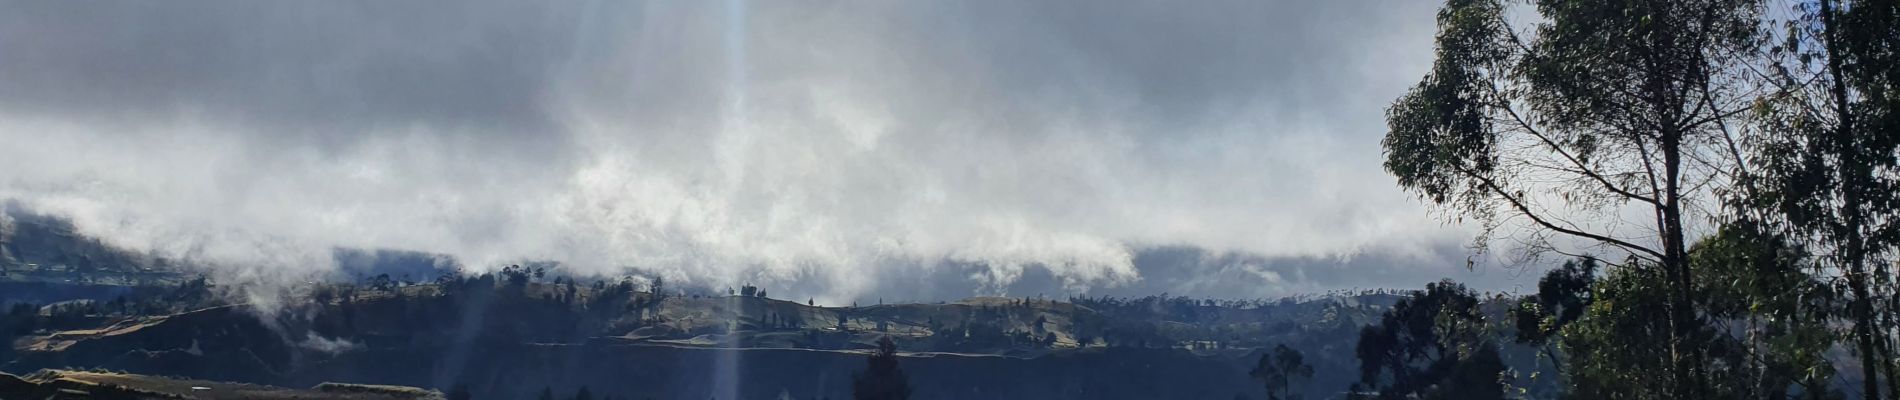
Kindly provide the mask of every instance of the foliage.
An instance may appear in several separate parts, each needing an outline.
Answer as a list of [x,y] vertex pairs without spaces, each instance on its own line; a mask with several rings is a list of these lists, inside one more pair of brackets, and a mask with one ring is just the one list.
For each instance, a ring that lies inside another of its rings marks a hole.
[[1670,361],[1666,356],[1672,328],[1666,312],[1666,288],[1654,269],[1619,268],[1613,270],[1592,289],[1594,300],[1587,308],[1586,315],[1562,329],[1562,347],[1569,361],[1564,369],[1569,398],[1586,399],[1610,398],[1641,399],[1667,398],[1670,393]]
[[[1704,306],[1694,340],[1708,356],[1697,368],[1709,377],[1697,391],[1719,398],[1829,398],[1839,395],[1828,388],[1834,372],[1825,354],[1834,341],[1824,323],[1830,308],[1830,293],[1799,266],[1801,255],[1780,239],[1743,225],[1726,227],[1695,246],[1692,254],[1697,273],[1696,296]],[[1671,328],[1663,311],[1667,293],[1654,268],[1617,268],[1597,280],[1590,290],[1583,315],[1557,327],[1566,363],[1563,370],[1569,397],[1583,399],[1606,398],[1645,399],[1670,398],[1667,374],[1672,365],[1656,355],[1668,351],[1666,343]],[[1564,280],[1575,271],[1555,270],[1547,280]]]
[[[1747,60],[1764,38],[1759,29],[1761,3],[1749,0],[1609,1],[1538,0],[1530,2],[1539,18],[1525,31],[1506,18],[1516,12],[1503,0],[1451,0],[1439,11],[1435,61],[1429,74],[1387,110],[1389,132],[1383,141],[1386,170],[1398,178],[1399,185],[1463,218],[1478,220],[1484,230],[1479,245],[1511,221],[1524,221],[1522,238],[1531,252],[1559,247],[1552,237],[1563,236],[1614,248],[1660,274],[1630,274],[1661,280],[1667,351],[1670,363],[1666,386],[1676,398],[1702,398],[1701,344],[1695,342],[1697,322],[1685,224],[1715,213],[1698,207],[1711,201],[1711,187],[1726,185],[1741,162],[1728,126],[1750,103],[1751,76],[1730,67]],[[1613,216],[1631,205],[1654,213],[1639,229],[1655,235],[1631,235],[1620,227],[1629,223]],[[1596,219],[1578,219],[1577,215],[1603,215]]]
[[1512,310],[1516,325],[1516,340],[1521,343],[1543,345],[1563,327],[1579,319],[1594,299],[1591,292],[1600,263],[1592,257],[1567,261],[1562,266],[1547,273],[1538,283],[1538,292],[1520,299],[1518,307]]
[[1699,275],[1698,293],[1706,307],[1704,312],[1719,332],[1726,333],[1719,340],[1739,353],[1737,362],[1750,364],[1751,374],[1737,377],[1733,384],[1747,397],[1788,397],[1823,398],[1835,395],[1828,389],[1835,372],[1826,354],[1838,338],[1827,325],[1831,315],[1839,313],[1835,292],[1806,272],[1810,258],[1781,236],[1764,232],[1760,226],[1737,224],[1725,227],[1692,249],[1693,260]]
[[906,375],[899,367],[895,343],[887,336],[878,340],[878,347],[868,359],[866,370],[853,374],[853,398],[860,400],[900,400],[909,398],[911,391]]
[[1504,367],[1486,320],[1479,309],[1480,301],[1473,291],[1461,284],[1447,280],[1427,285],[1426,289],[1400,301],[1382,317],[1379,324],[1363,328],[1356,352],[1361,364],[1360,386],[1353,391],[1374,390],[1380,399],[1503,399],[1504,389],[1501,379]]
[[1868,398],[1882,398],[1879,378],[1885,375],[1888,395],[1900,395],[1900,377],[1896,375],[1894,317],[1897,308],[1894,251],[1900,243],[1900,85],[1900,3],[1883,0],[1826,0],[1797,3],[1796,17],[1784,23],[1783,41],[1771,49],[1770,83],[1780,91],[1759,101],[1754,111],[1756,127],[1763,133],[1751,141],[1755,168],[1732,201],[1753,218],[1799,242],[1814,255],[1817,269],[1839,277],[1848,312],[1840,317],[1853,329],[1850,338],[1860,359],[1863,386],[1859,390]]
[[1294,380],[1310,379],[1314,373],[1313,366],[1306,364],[1302,353],[1282,345],[1277,345],[1269,352],[1262,355],[1256,367],[1250,372],[1250,376],[1261,381],[1265,387],[1269,400],[1294,400],[1300,398],[1293,390]]

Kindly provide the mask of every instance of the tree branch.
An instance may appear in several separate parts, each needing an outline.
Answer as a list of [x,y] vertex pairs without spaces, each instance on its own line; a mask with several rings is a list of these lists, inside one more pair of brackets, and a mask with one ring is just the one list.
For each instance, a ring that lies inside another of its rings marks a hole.
[[1504,110],[1527,134],[1537,138],[1553,151],[1557,153],[1577,167],[1580,172],[1596,181],[1612,192],[1623,196],[1655,205],[1661,205],[1658,201],[1652,197],[1639,195],[1612,183],[1602,176],[1594,171],[1582,161],[1557,144],[1554,140],[1550,138],[1537,129],[1512,108],[1508,106],[1499,105],[1495,107]]
[[1555,224],[1532,210],[1523,200],[1506,190],[1489,177],[1481,175],[1459,166],[1457,171],[1467,177],[1479,181],[1486,190],[1506,200],[1517,211],[1537,224],[1553,231],[1573,236],[1602,242],[1622,247],[1634,253],[1642,253],[1658,259],[1665,258],[1662,253],[1653,249],[1620,239],[1588,232]]

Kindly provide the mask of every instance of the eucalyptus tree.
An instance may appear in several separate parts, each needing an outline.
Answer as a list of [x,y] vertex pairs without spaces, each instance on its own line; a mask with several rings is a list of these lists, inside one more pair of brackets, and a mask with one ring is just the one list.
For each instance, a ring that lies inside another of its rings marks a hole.
[[[1531,1],[1528,10],[1502,0],[1449,0],[1439,13],[1435,60],[1427,76],[1388,108],[1384,166],[1404,188],[1445,209],[1453,218],[1477,221],[1485,233],[1476,240],[1483,246],[1502,232],[1522,241],[1529,251],[1567,251],[1570,243],[1613,249],[1630,255],[1629,268],[1655,268],[1667,292],[1669,391],[1676,398],[1702,398],[1701,351],[1692,340],[1701,323],[1691,294],[1693,278],[1686,245],[1697,222],[1716,214],[1717,192],[1730,186],[1742,159],[1733,126],[1761,89],[1737,66],[1754,60],[1762,43],[1760,0]],[[1535,11],[1534,19],[1511,21],[1520,11]]]
[[1794,3],[1795,18],[1790,19],[1773,52],[1780,62],[1765,72],[1783,92],[1762,102],[1756,116],[1761,133],[1754,149],[1759,171],[1751,177],[1742,203],[1804,244],[1845,288],[1854,344],[1861,361],[1864,397],[1881,398],[1880,377],[1889,382],[1888,394],[1900,394],[1892,337],[1895,309],[1893,249],[1900,244],[1900,143],[1900,86],[1900,2],[1885,0],[1822,0]]
[[1599,263],[1597,259],[1585,257],[1580,259],[1567,261],[1559,267],[1549,271],[1539,280],[1536,293],[1523,296],[1510,312],[1515,324],[1515,342],[1538,347],[1542,357],[1548,359],[1559,372],[1563,372],[1563,360],[1554,345],[1563,328],[1583,317],[1588,307],[1594,302],[1593,289],[1597,282]]
[[913,392],[905,373],[898,365],[899,360],[896,351],[896,344],[887,336],[879,339],[877,347],[867,359],[867,366],[864,371],[853,374],[853,398],[860,400],[899,400],[908,399]]
[[1284,344],[1278,344],[1269,352],[1263,353],[1255,368],[1250,372],[1250,376],[1262,382],[1267,392],[1267,399],[1272,400],[1291,400],[1300,398],[1294,391],[1294,380],[1304,380],[1312,378],[1314,371],[1312,367],[1304,361],[1304,355],[1299,351],[1288,347]]
[[1352,392],[1375,392],[1378,399],[1503,399],[1506,391],[1499,375],[1505,370],[1494,337],[1496,333],[1481,308],[1481,300],[1476,292],[1450,279],[1427,285],[1425,290],[1413,293],[1399,300],[1373,325],[1362,327],[1355,351],[1361,370],[1360,381],[1353,386]]
[[[1804,252],[1781,237],[1748,224],[1728,224],[1691,246],[1691,258],[1698,271],[1694,297],[1707,301],[1699,307],[1710,321],[1697,329],[1697,343],[1708,352],[1703,364],[1695,366],[1710,378],[1702,394],[1710,398],[1784,398],[1827,399],[1840,397],[1831,383],[1836,374],[1828,354],[1835,341],[1823,315],[1832,311],[1829,292],[1800,265],[1807,262]],[[1561,347],[1561,368],[1566,398],[1595,399],[1603,398],[1640,399],[1671,397],[1668,360],[1654,355],[1668,352],[1667,286],[1656,268],[1620,268],[1598,275],[1585,261],[1551,271],[1540,284],[1538,294],[1524,298],[1516,311],[1519,342]]]
[[1708,300],[1703,311],[1714,321],[1716,346],[1722,346],[1730,360],[1712,359],[1710,370],[1729,372],[1722,398],[1835,398],[1840,394],[1830,382],[1837,376],[1829,353],[1838,339],[1830,327],[1828,315],[1837,313],[1836,294],[1809,272],[1813,258],[1785,236],[1743,220],[1726,225],[1692,247],[1692,262],[1698,267],[1698,297]]

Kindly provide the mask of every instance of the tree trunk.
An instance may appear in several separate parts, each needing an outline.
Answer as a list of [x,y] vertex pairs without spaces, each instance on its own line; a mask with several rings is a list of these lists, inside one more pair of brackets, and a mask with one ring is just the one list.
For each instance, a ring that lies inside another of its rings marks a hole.
[[1854,144],[1853,115],[1849,109],[1847,86],[1838,49],[1842,44],[1835,19],[1833,0],[1820,0],[1820,8],[1824,32],[1823,44],[1827,53],[1829,69],[1833,83],[1830,88],[1836,112],[1837,122],[1833,130],[1835,150],[1841,158],[1837,162],[1837,172],[1843,201],[1840,210],[1844,225],[1835,233],[1845,237],[1837,241],[1839,257],[1835,258],[1841,262],[1853,297],[1848,305],[1855,324],[1855,337],[1862,365],[1864,399],[1880,400],[1879,371],[1882,362],[1876,340],[1875,318],[1871,309],[1871,299],[1866,285],[1865,240],[1861,235],[1864,219],[1859,207],[1862,182],[1858,178],[1864,176],[1859,169],[1858,150]]
[[[1658,228],[1663,247],[1661,261],[1669,293],[1671,367],[1675,397],[1679,399],[1704,399],[1701,368],[1701,348],[1691,341],[1697,329],[1692,293],[1692,274],[1685,243],[1681,198],[1682,192],[1683,139],[1690,127],[1681,125],[1684,119],[1679,118],[1686,100],[1676,88],[1683,82],[1672,82],[1671,78],[1684,77],[1693,72],[1681,70],[1680,60],[1670,59],[1676,44],[1673,29],[1662,29],[1647,38],[1649,51],[1644,60],[1647,78],[1644,89],[1656,115],[1659,151],[1663,158],[1663,173],[1660,192],[1654,194],[1661,216]],[[1664,9],[1659,1],[1651,0],[1650,9]]]

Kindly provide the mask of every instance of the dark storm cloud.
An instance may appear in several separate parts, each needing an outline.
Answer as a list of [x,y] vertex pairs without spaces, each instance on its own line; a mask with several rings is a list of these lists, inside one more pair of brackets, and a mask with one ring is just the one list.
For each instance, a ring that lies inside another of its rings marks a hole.
[[0,194],[76,217],[82,227],[126,245],[285,269],[329,266],[332,245],[450,253],[477,267],[523,257],[553,259],[603,274],[633,266],[708,285],[751,280],[797,288],[785,294],[845,298],[887,290],[886,283],[948,288],[942,297],[1027,290],[1199,291],[1241,296],[1387,282],[1359,275],[1435,277],[1464,269],[1455,249],[1464,232],[1436,224],[1377,167],[1382,107],[1424,72],[1432,26],[1430,3],[1352,0],[1313,2],[523,2],[119,3],[17,2],[0,8],[0,140],[19,145],[0,154]]
[[[426,3],[376,2],[323,2],[266,4],[238,1],[100,4],[9,1],[0,17],[0,48],[8,55],[0,59],[0,105],[10,115],[135,124],[163,123],[186,115],[235,124],[254,136],[310,139],[306,144],[329,145],[347,144],[379,127],[418,125],[463,134],[482,134],[498,140],[510,136],[544,137],[558,132],[544,104],[556,68],[572,51],[568,24],[579,10],[533,7],[526,3],[495,2],[458,8]],[[510,144],[529,144],[537,141],[515,140]]]
[[967,44],[966,53],[993,66],[996,84],[1030,94],[1031,101],[1086,101],[1080,107],[1110,107],[1114,104],[1090,104],[1082,94],[1107,91],[1132,98],[1135,110],[1151,128],[1190,126],[1236,113],[1261,111],[1259,101],[1275,106],[1271,112],[1286,114],[1335,109],[1343,101],[1365,101],[1355,96],[1368,86],[1353,71],[1392,56],[1378,47],[1421,31],[1400,32],[1390,27],[1418,28],[1419,16],[1429,8],[1375,2],[1349,1],[1294,4],[1254,1],[1218,1],[1196,2],[1133,1],[1104,5],[1098,1],[935,3],[911,12],[920,25],[949,35],[935,35],[947,49]]

